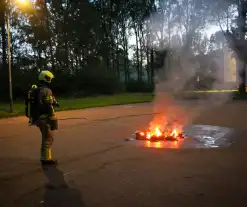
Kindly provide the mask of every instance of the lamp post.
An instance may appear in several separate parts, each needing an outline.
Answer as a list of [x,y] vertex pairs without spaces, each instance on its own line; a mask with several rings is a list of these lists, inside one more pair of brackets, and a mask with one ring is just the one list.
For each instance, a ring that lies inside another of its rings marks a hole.
[[10,12],[8,12],[7,17],[7,28],[8,44],[8,66],[9,82],[9,90],[10,106],[10,111],[12,114],[14,110],[13,105],[13,99],[12,82],[12,75],[11,58],[11,40],[10,23]]
[[[11,39],[10,22],[10,9],[7,13],[7,30],[8,46],[8,67],[9,83],[9,91],[10,107],[10,112],[12,113],[14,112],[13,101],[13,97],[12,80],[12,75],[11,58]],[[28,0],[16,0],[16,2],[14,3],[21,4],[23,6],[28,4]],[[10,6],[11,0],[8,1],[8,2]]]

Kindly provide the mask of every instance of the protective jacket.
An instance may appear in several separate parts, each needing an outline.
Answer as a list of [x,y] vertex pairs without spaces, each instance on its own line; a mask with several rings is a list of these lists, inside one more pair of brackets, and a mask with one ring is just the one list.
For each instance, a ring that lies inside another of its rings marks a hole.
[[54,105],[56,105],[56,102],[54,102],[54,98],[51,90],[45,85],[42,85],[38,87],[39,93],[38,91],[39,109],[39,118],[42,119],[57,120],[54,109]]

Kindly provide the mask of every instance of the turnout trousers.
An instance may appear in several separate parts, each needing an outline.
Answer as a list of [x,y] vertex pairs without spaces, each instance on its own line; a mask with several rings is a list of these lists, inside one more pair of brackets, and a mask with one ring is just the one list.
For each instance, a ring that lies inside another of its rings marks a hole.
[[42,139],[41,145],[40,160],[46,161],[47,160],[52,160],[52,146],[54,138],[54,135],[51,124],[50,125],[50,120],[44,119],[45,120],[41,119],[43,120],[39,120],[37,125],[39,128],[41,133]]

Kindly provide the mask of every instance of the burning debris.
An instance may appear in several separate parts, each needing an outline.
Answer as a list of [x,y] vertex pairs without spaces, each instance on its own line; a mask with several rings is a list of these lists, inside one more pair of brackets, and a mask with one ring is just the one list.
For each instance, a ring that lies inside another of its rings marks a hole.
[[173,141],[175,142],[186,137],[187,137],[183,132],[183,126],[185,126],[188,122],[187,118],[188,120],[187,112],[186,110],[178,106],[174,103],[172,99],[169,95],[161,93],[158,96],[158,101],[155,102],[154,107],[154,112],[156,112],[151,121],[147,130],[136,131],[133,137],[137,140],[156,141],[154,142],[163,141]]
[[142,131],[138,131],[135,133],[135,137],[137,140],[141,140],[158,141],[166,140],[171,141],[177,141],[184,138],[183,134],[178,129],[174,129],[170,130],[170,129],[161,130],[160,127],[155,127],[154,130]]

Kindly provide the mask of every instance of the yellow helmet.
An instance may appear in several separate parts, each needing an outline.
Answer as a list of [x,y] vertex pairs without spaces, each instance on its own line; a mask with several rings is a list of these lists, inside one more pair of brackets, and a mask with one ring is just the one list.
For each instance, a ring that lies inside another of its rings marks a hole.
[[31,87],[32,89],[36,89],[37,87],[37,85],[32,85]]
[[51,81],[54,77],[53,73],[51,73],[51,72],[47,70],[44,70],[40,72],[39,76],[39,80],[42,81],[49,83],[51,83]]

